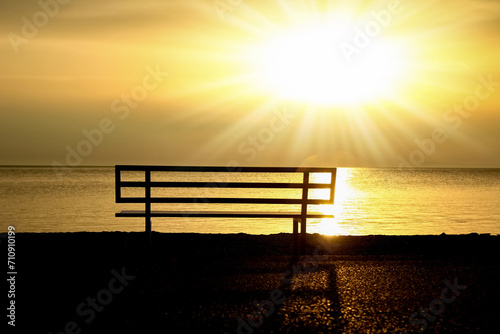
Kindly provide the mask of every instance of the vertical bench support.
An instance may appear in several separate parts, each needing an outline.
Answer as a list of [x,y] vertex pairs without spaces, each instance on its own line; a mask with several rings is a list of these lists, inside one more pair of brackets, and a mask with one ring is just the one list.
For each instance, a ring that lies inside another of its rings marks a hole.
[[152,242],[151,237],[152,233],[151,214],[151,170],[146,168],[145,173],[145,222],[146,240],[148,249],[151,251],[151,244]]
[[336,168],[332,173],[331,171],[330,189],[330,199],[332,206],[334,203],[335,194],[336,178]]
[[307,209],[307,204],[309,188],[309,172],[305,171],[303,175],[303,182],[302,201],[301,208],[300,231],[301,232],[300,239],[300,253],[305,255],[306,245],[306,237],[307,213],[308,207]]

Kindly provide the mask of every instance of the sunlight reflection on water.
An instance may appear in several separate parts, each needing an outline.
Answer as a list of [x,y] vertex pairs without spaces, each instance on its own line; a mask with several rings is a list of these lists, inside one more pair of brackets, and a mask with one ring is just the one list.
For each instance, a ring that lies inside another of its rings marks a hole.
[[312,220],[308,223],[308,232],[332,235],[364,235],[377,234],[396,235],[441,234],[489,233],[496,234],[500,233],[500,198],[493,193],[500,191],[500,169],[429,169],[413,170],[353,168],[339,168],[337,172],[335,202],[333,206],[322,208],[322,212],[334,212],[334,219]]
[[[348,227],[342,227],[339,223],[347,210],[346,206],[347,206],[349,202],[355,201],[357,196],[359,195],[350,184],[351,179],[353,176],[352,169],[340,168],[337,171],[335,189],[334,205],[326,205],[321,207],[320,211],[326,214],[334,214],[335,218],[330,218],[319,220],[312,220],[309,232],[314,233],[318,233],[326,235],[342,235],[351,234]],[[313,180],[320,183],[323,182],[329,182],[330,178],[328,174],[317,174],[317,178],[313,178]]]

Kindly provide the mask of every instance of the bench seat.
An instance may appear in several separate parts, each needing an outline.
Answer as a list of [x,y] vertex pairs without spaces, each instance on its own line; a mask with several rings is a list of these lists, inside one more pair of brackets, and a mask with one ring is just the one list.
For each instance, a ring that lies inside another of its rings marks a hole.
[[[249,218],[293,218],[298,219],[302,217],[300,212],[270,212],[248,211],[187,211],[183,212],[177,211],[151,211],[151,217],[212,217]],[[115,214],[116,217],[145,217],[145,211],[137,210],[124,210]],[[329,214],[309,212],[305,218],[333,218],[334,214]]]

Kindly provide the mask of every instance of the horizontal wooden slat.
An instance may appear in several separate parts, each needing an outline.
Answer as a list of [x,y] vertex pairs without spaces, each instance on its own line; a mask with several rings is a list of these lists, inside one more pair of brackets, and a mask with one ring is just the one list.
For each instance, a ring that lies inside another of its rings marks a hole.
[[225,172],[229,173],[236,172],[256,172],[260,173],[264,172],[269,173],[300,173],[304,172],[317,173],[330,173],[337,169],[336,168],[328,167],[233,167],[211,166],[160,166],[128,165],[116,165],[115,168],[120,171],[159,171],[182,172]]
[[[253,183],[234,182],[219,184],[220,183],[200,182],[155,182],[153,181],[149,184],[151,188],[160,187],[195,188],[270,188],[303,188],[306,186],[302,183]],[[139,188],[147,186],[146,181],[120,181],[117,186],[123,187],[139,187]],[[332,185],[323,183],[309,183],[306,188],[315,189],[330,189]]]
[[[223,218],[221,217],[236,218],[301,218],[301,212],[294,213],[282,212],[269,212],[247,211],[187,211],[183,212],[179,211],[151,211],[151,217],[216,217]],[[116,217],[145,217],[145,211],[126,210],[115,214]],[[313,213],[308,213],[306,218],[333,218],[333,214]]]
[[[116,200],[117,203],[194,203],[212,203],[235,204],[303,204],[304,200],[300,199],[254,198],[212,198],[182,197],[160,198],[151,197],[147,202],[145,197],[121,197]],[[304,203],[313,205],[332,204],[332,201],[328,199],[307,199]]]

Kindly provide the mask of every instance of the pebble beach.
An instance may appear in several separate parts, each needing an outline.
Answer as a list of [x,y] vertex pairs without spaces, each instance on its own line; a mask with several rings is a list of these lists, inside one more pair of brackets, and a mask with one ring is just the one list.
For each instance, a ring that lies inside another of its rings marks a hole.
[[292,235],[286,233],[270,235],[224,234],[153,233],[150,250],[145,234],[138,232],[112,232],[92,233],[16,233],[16,330],[46,333],[332,333],[498,333],[500,329],[497,317],[500,312],[500,236],[471,234],[466,235],[414,236],[324,236],[317,234],[308,234],[306,254],[294,259],[292,255]]

